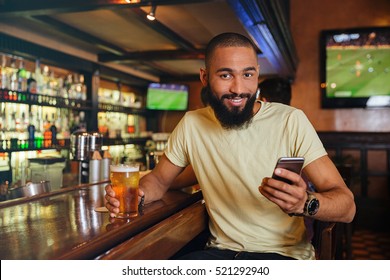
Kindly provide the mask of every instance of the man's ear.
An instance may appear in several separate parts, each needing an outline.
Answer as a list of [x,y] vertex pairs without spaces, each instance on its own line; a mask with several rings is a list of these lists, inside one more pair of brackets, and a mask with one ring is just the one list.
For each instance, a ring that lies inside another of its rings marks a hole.
[[208,85],[207,70],[204,68],[200,68],[200,81],[201,81],[203,86],[206,87]]

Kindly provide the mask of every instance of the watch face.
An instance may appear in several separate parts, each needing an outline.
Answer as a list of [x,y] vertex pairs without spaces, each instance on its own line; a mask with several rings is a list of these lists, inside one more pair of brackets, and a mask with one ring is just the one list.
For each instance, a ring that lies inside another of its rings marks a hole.
[[311,214],[311,216],[316,214],[318,210],[319,206],[319,202],[316,198],[312,198],[314,199],[311,199],[307,206],[307,211],[310,216]]

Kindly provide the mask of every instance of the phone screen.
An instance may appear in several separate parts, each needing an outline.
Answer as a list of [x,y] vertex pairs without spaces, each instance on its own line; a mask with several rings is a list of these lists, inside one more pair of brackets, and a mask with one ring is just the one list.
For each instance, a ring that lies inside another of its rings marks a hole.
[[[274,169],[279,168],[283,168],[294,172],[298,174],[300,174],[304,162],[304,158],[302,157],[280,157]],[[272,178],[291,184],[291,181],[287,179],[278,176],[273,173],[273,174]]]

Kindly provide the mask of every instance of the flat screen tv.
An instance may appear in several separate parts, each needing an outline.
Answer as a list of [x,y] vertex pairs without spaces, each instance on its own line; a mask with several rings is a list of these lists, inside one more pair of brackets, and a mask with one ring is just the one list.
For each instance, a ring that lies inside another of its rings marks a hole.
[[390,27],[373,27],[366,28],[339,30],[325,30],[321,32],[320,39],[320,83],[322,99],[322,108],[357,108],[380,107],[390,107]]
[[179,84],[150,83],[147,90],[146,108],[152,110],[182,111],[189,109],[188,108],[188,102],[189,90],[188,86]]

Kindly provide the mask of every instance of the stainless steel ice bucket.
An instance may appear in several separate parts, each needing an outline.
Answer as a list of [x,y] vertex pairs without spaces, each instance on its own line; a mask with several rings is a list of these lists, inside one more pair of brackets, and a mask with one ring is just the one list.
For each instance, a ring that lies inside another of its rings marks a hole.
[[101,133],[95,132],[76,132],[71,135],[71,152],[74,160],[78,160],[82,161],[89,160],[91,152],[96,151],[100,151],[103,143],[103,137]]
[[71,145],[71,152],[74,160],[88,160],[89,158],[89,133],[85,132],[76,132],[71,134],[71,139],[70,137]]
[[49,181],[43,181],[39,182],[27,182],[25,186],[21,186],[10,189],[9,188],[8,195],[8,199],[13,199],[23,197],[30,197],[41,194],[45,193],[50,192],[51,189]]

